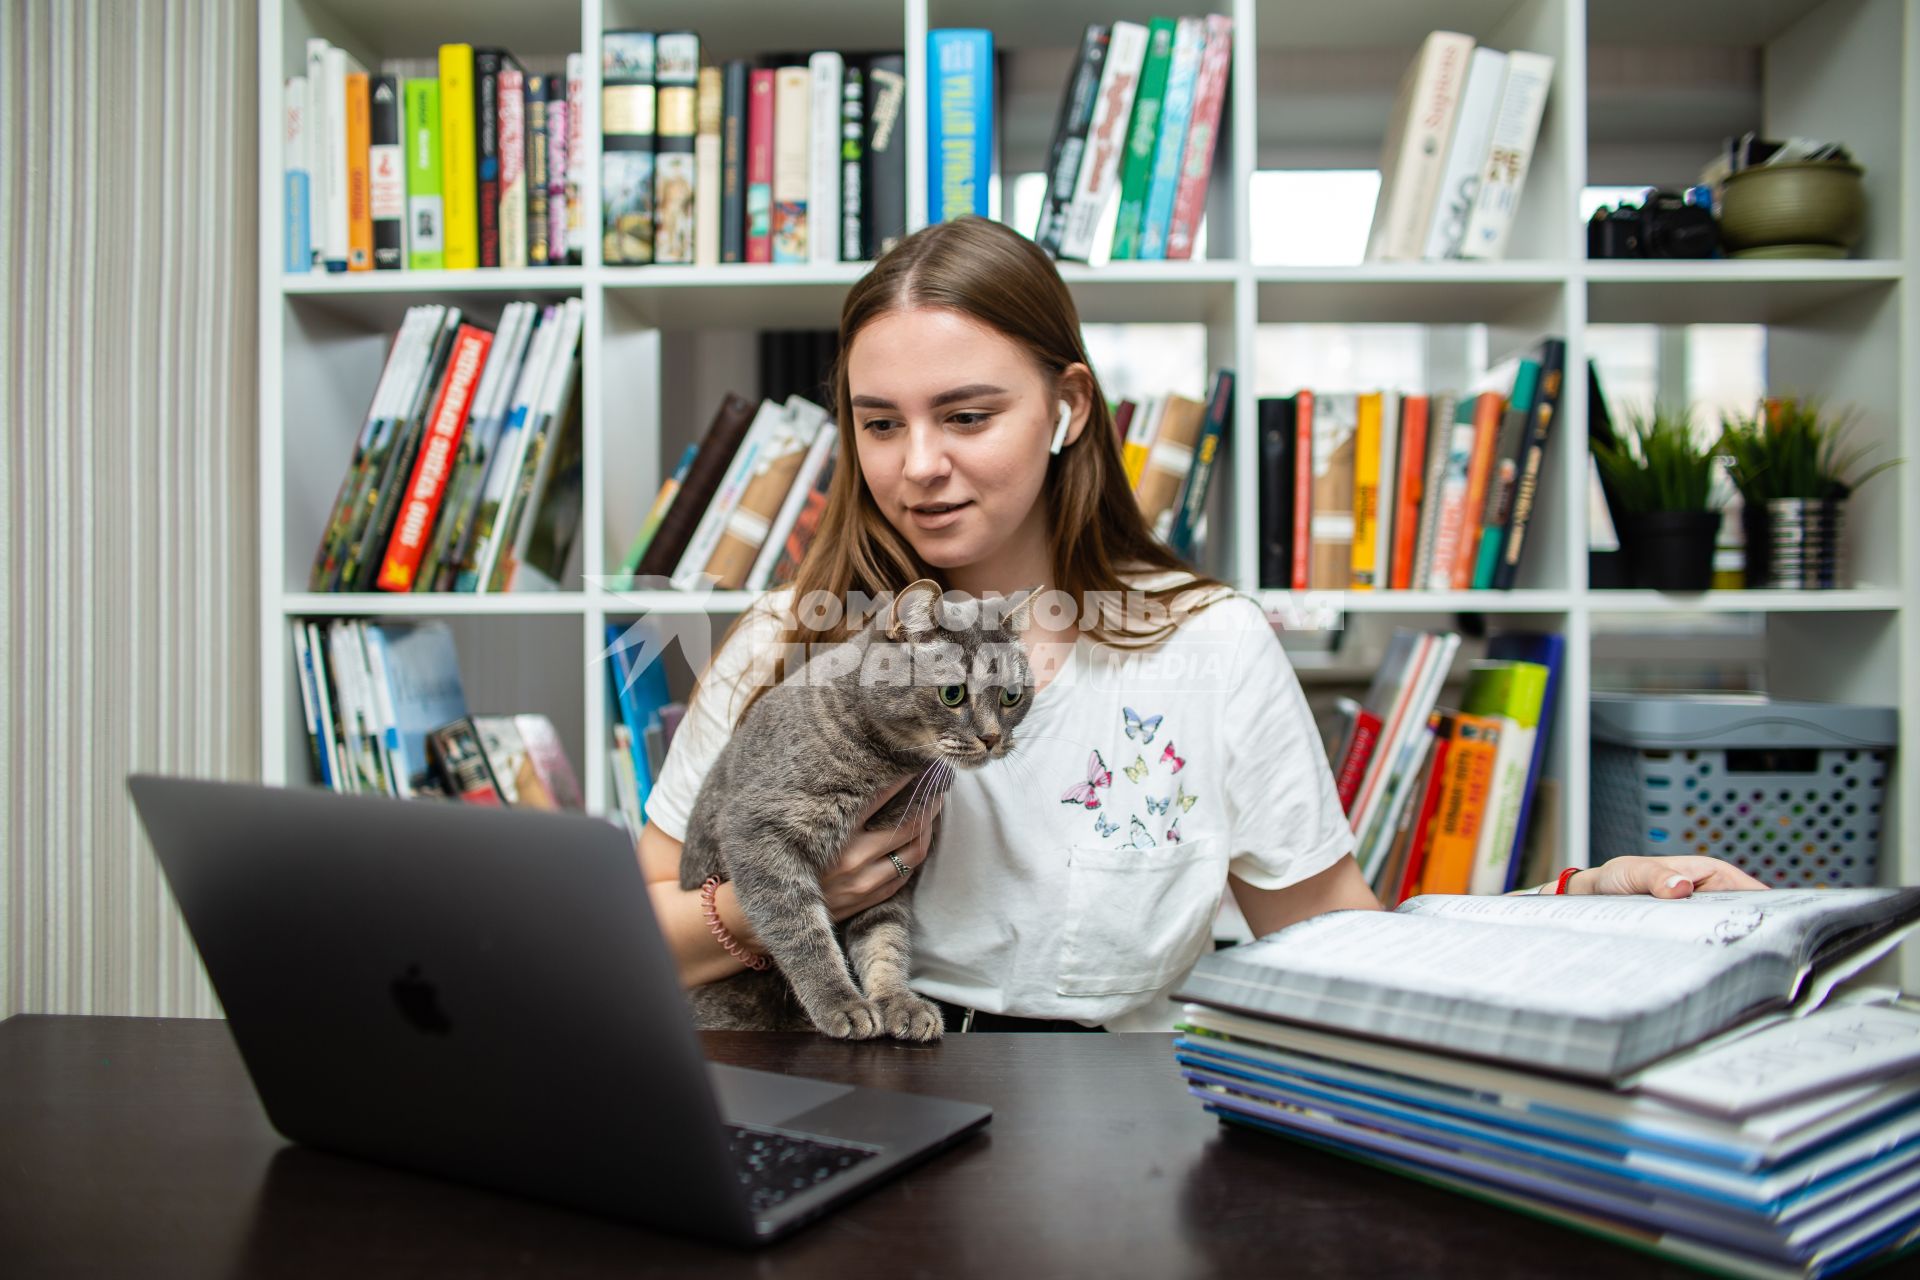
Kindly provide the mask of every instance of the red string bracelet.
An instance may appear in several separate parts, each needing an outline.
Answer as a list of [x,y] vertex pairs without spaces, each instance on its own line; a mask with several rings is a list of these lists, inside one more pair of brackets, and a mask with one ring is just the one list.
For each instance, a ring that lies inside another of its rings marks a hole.
[[1567,894],[1567,887],[1571,879],[1578,871],[1584,869],[1577,867],[1567,867],[1560,872],[1553,892],[1557,895]]
[[722,880],[716,875],[703,883],[700,893],[703,916],[710,932],[724,949],[748,968],[757,971],[764,971],[771,967],[771,962],[767,956],[750,953],[734,939],[719,918],[714,897]]

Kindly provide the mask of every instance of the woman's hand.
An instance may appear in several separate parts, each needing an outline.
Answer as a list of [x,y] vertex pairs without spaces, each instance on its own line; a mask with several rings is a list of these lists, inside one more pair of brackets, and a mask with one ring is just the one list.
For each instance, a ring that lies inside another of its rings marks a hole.
[[1762,890],[1770,887],[1725,861],[1707,856],[1619,856],[1597,867],[1583,870],[1570,877],[1565,891],[1570,894],[1647,894],[1662,898],[1685,898],[1695,891]]
[[[918,781],[922,775],[915,773],[877,794],[856,819],[854,831],[834,865],[821,875],[822,895],[833,920],[837,923],[884,901],[900,890],[930,853],[930,824],[943,803],[944,792],[925,804],[915,803],[912,816],[898,826],[868,832],[864,826],[873,814],[899,790]],[[888,855],[895,854],[909,873],[903,876]]]

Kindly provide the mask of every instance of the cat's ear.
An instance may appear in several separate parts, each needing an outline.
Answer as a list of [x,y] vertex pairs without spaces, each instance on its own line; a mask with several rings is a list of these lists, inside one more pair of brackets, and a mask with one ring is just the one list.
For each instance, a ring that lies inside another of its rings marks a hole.
[[936,610],[940,600],[940,587],[934,580],[923,578],[911,584],[897,593],[889,607],[885,633],[890,639],[901,640],[929,635],[936,630]]
[[1005,615],[1004,626],[1007,631],[1016,635],[1023,633],[1031,623],[1033,606],[1042,585],[1037,585],[1017,594]]

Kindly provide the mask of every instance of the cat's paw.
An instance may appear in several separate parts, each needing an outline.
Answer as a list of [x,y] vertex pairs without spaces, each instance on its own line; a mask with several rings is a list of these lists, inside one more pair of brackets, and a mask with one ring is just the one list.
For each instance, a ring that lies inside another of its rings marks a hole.
[[863,998],[832,1006],[812,1015],[816,1028],[829,1037],[840,1039],[871,1039],[883,1034],[882,1014],[874,1003]]
[[939,1040],[943,1033],[943,1015],[937,1004],[910,991],[896,995],[883,996],[876,1002],[884,1025],[885,1033],[892,1038],[926,1043]]

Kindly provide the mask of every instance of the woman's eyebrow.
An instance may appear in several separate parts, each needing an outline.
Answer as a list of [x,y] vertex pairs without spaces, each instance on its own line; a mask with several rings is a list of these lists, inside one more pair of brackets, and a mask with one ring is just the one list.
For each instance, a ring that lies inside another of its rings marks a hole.
[[[940,407],[953,402],[994,395],[1007,394],[1006,389],[995,385],[979,383],[955,388],[936,394],[931,400],[932,407]],[[890,400],[872,395],[852,396],[851,405],[856,408],[898,409],[898,405]]]

